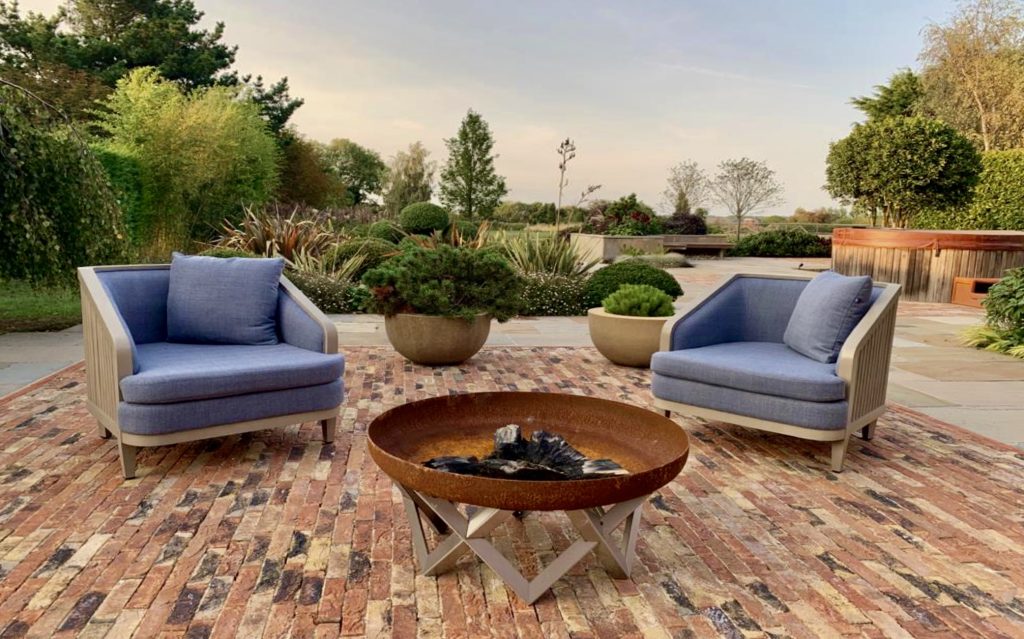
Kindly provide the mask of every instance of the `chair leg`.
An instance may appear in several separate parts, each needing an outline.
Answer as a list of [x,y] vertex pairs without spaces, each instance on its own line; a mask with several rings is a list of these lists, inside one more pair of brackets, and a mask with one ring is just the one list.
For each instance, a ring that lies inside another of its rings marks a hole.
[[849,435],[848,435],[841,440],[832,442],[831,453],[831,470],[834,472],[842,472],[844,460],[848,445]]
[[665,411],[664,409],[664,416],[667,418],[671,418],[671,411],[666,409]]
[[875,420],[866,425],[862,428],[861,435],[864,440],[869,440],[873,439],[877,420]]
[[138,447],[125,444],[119,441],[118,446],[119,454],[123,475],[125,479],[133,479],[136,475],[136,458]]
[[332,443],[334,440],[338,420],[337,416],[329,419],[321,420],[321,424],[324,443]]
[[105,439],[109,439],[112,435],[110,431],[103,425],[98,423],[98,434],[101,438]]

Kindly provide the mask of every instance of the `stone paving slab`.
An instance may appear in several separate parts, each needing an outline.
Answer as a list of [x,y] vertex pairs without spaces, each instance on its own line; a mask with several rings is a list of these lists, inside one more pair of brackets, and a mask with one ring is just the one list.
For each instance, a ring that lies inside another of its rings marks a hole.
[[[678,418],[691,436],[692,452],[684,472],[644,505],[633,580],[613,580],[588,556],[534,606],[523,605],[484,565],[466,555],[451,572],[436,579],[417,575],[399,494],[367,455],[365,432],[369,421],[384,410],[410,400],[473,390],[509,389],[579,393],[649,406],[648,372],[611,366],[592,349],[488,348],[465,366],[432,369],[409,365],[387,348],[349,348],[345,382],[349,390],[336,443],[324,446],[315,424],[146,450],[139,455],[140,477],[123,481],[112,441],[100,439],[85,408],[82,367],[74,367],[0,403],[0,637],[418,637],[729,637],[931,637],[1024,637],[1024,453],[896,406],[880,419],[875,440],[852,444],[844,473],[828,472],[828,446],[694,419]],[[495,545],[531,573],[575,539],[568,522],[556,513],[531,513],[498,529]]]

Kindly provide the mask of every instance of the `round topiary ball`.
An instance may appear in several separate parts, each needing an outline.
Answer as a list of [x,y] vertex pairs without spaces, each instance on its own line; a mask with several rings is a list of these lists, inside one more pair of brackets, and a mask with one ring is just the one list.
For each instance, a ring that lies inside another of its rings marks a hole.
[[673,276],[661,269],[639,261],[630,260],[616,263],[598,270],[589,279],[586,286],[586,297],[589,307],[601,306],[602,300],[617,291],[622,284],[645,284],[650,285],[668,294],[673,300],[683,294],[681,287]]
[[354,276],[357,280],[365,271],[378,266],[391,257],[399,253],[399,249],[395,244],[377,238],[370,237],[353,239],[336,245],[324,253],[324,259],[330,264],[338,265],[358,254],[363,255],[363,261]]
[[367,229],[366,236],[379,239],[398,244],[406,234],[395,222],[388,220],[380,220],[371,224]]
[[470,220],[458,219],[451,224],[465,240],[471,241],[476,239],[479,231],[479,224]]
[[408,205],[400,212],[399,221],[402,229],[408,233],[415,234],[431,235],[434,231],[443,231],[449,226],[450,220],[448,212],[442,207],[429,202],[421,202]]

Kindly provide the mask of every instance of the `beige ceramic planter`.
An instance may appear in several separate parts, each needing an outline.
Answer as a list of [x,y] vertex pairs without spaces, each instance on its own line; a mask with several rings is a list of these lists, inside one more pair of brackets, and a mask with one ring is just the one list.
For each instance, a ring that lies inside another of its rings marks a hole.
[[478,315],[473,321],[435,316],[415,314],[398,314],[385,318],[385,326],[387,337],[394,348],[402,355],[414,363],[432,366],[458,364],[472,357],[482,348],[488,337],[492,318],[486,315]]
[[664,323],[672,317],[642,317],[610,314],[599,306],[588,311],[589,330],[592,341],[599,352],[614,363],[627,366],[649,368],[651,356],[659,349],[661,333]]

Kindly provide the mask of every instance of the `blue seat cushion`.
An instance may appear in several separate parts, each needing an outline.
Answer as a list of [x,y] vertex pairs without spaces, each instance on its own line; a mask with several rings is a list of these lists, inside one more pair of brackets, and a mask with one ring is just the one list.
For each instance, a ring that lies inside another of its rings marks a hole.
[[652,391],[655,397],[674,402],[765,420],[820,430],[836,430],[845,428],[848,410],[848,401],[822,402],[812,402],[783,397],[762,394],[666,376],[655,372],[652,376]]
[[218,258],[202,256],[187,256],[174,253],[170,269],[167,308],[167,341],[184,343],[270,345],[279,342],[276,322],[279,284],[284,265],[282,258]]
[[140,404],[120,402],[118,409],[119,428],[124,432],[142,435],[159,435],[213,426],[293,414],[332,409],[340,405],[343,397],[343,382],[339,378],[329,383],[312,386],[187,402],[164,404]]
[[180,344],[160,342],[137,345],[139,372],[121,380],[120,386],[124,402],[143,404],[174,403],[311,386],[333,382],[342,376],[344,369],[344,357],[339,354],[324,354],[281,343],[269,346]]
[[871,306],[872,298],[872,279],[868,276],[849,277],[826,270],[810,281],[799,296],[784,333],[783,342],[795,351],[820,362],[835,363],[843,344]]
[[654,353],[651,363],[652,371],[669,377],[761,394],[813,402],[831,402],[845,399],[846,387],[845,381],[837,376],[835,364],[817,362],[794,351],[782,343],[768,342],[731,342],[703,347]]

